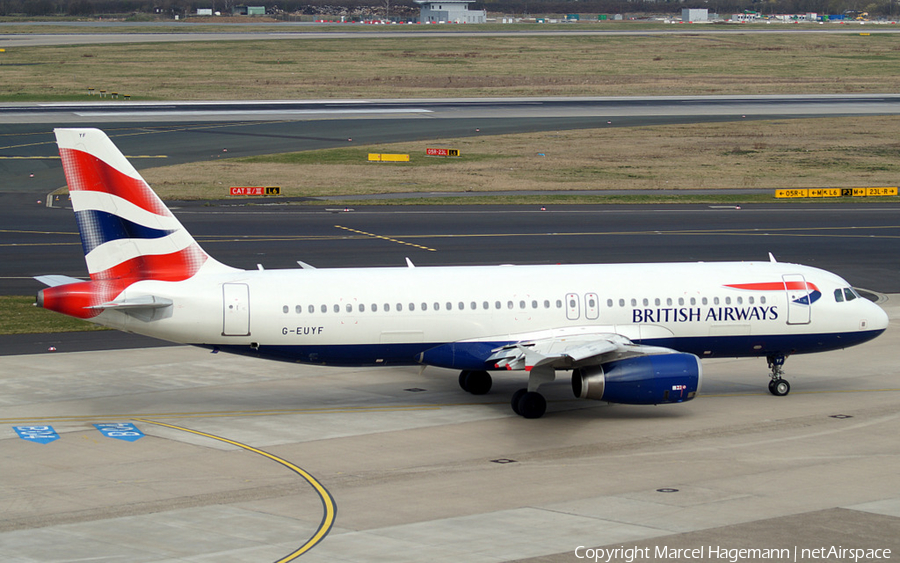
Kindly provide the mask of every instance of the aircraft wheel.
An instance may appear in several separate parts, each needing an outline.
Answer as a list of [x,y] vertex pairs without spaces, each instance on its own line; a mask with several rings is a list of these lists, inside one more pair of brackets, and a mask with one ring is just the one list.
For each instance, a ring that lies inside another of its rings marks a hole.
[[786,396],[790,391],[790,385],[788,381],[784,379],[778,379],[776,380],[772,380],[769,385],[769,389],[770,393],[776,396]]
[[469,392],[468,383],[468,377],[471,372],[470,370],[464,370],[460,372],[458,380],[460,386],[464,391]]
[[468,373],[465,382],[465,387],[472,395],[480,395],[487,394],[490,390],[492,386],[492,379],[489,373],[486,371],[480,370],[482,371],[472,371]]
[[522,415],[519,409],[519,403],[522,398],[527,392],[527,388],[523,388],[518,390],[512,395],[511,402],[511,406],[513,411],[518,415]]
[[534,419],[542,417],[545,414],[547,405],[546,400],[540,393],[534,392],[526,392],[520,399],[518,405],[518,414],[528,419]]

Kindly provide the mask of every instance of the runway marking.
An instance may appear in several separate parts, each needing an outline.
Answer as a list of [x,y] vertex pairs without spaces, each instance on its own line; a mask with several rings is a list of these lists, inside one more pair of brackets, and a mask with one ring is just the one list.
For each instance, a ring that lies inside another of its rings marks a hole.
[[425,250],[435,252],[436,249],[410,243],[390,237],[375,234],[346,227],[339,225],[335,225],[335,228],[341,229],[352,232],[364,235],[365,236],[384,240]]
[[333,527],[336,513],[336,504],[330,492],[314,477],[306,471],[292,463],[274,455],[264,451],[233,440],[207,433],[187,428],[146,419],[135,418],[136,421],[160,426],[181,431],[216,440],[233,445],[265,457],[280,464],[301,476],[317,493],[323,505],[323,517],[315,533],[300,547],[288,555],[277,560],[276,563],[286,563],[293,560],[312,549],[326,537]]

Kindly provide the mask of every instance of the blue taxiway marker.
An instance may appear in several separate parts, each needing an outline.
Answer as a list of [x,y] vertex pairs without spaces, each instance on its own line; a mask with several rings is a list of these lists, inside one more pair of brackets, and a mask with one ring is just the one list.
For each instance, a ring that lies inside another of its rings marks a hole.
[[32,442],[46,444],[54,441],[60,438],[57,432],[50,426],[14,426],[13,428],[21,439]]
[[106,437],[132,442],[144,437],[144,434],[131,423],[102,423],[93,425]]

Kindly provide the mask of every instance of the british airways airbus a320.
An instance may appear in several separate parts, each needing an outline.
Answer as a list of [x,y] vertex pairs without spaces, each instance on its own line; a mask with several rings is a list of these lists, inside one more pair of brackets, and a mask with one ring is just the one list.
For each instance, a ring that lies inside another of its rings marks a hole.
[[555,379],[557,371],[570,371],[575,397],[625,404],[677,403],[693,399],[701,389],[701,357],[766,357],[771,371],[770,392],[780,396],[790,392],[781,367],[789,355],[840,349],[870,341],[884,331],[889,321],[883,309],[858,295],[848,282],[824,270],[792,264],[769,262],[452,267],[413,267],[349,269],[240,270],[221,264],[203,250],[102,131],[94,129],[56,129],[56,137],[81,235],[90,281],[54,275],[36,278],[49,286],[37,294],[41,307],[114,328],[176,342],[255,357],[324,365],[359,366],[422,365],[460,370],[460,387],[473,394],[488,393],[492,384],[489,370],[518,370],[527,376],[527,385],[512,396],[512,409],[525,418],[541,418],[547,407],[538,387]]

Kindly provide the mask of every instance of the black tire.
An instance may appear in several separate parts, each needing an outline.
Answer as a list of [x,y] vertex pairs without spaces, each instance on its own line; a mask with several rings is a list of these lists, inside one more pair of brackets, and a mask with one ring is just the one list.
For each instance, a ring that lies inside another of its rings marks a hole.
[[527,393],[527,389],[523,388],[516,391],[512,396],[511,401],[511,405],[512,409],[516,414],[521,416],[521,413],[519,409],[519,403],[522,397]]
[[468,376],[472,372],[468,370],[464,370],[460,372],[458,380],[460,386],[464,391],[469,392],[468,383]]
[[546,400],[540,393],[534,392],[526,392],[520,399],[518,404],[519,414],[527,419],[534,419],[542,417],[545,414],[547,405]]
[[788,381],[784,379],[779,379],[774,381],[770,389],[773,395],[778,396],[785,396],[789,394],[790,390],[790,385]]
[[472,395],[483,395],[488,393],[492,386],[492,379],[489,373],[486,371],[480,370],[482,371],[472,371],[468,373],[465,383],[466,388]]

